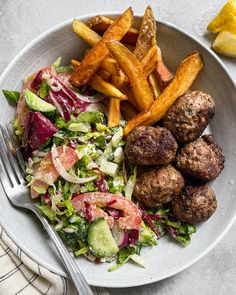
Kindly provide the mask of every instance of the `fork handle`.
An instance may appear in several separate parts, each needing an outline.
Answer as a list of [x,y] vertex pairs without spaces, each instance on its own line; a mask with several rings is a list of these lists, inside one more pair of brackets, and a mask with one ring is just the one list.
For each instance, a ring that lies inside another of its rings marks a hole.
[[50,237],[54,243],[60,255],[69,275],[74,284],[75,287],[79,295],[94,295],[89,285],[85,279],[79,268],[69,253],[69,251],[67,250],[59,236],[55,230],[48,222],[46,218],[38,211],[37,207],[31,208],[33,207],[29,208],[37,215],[44,227]]

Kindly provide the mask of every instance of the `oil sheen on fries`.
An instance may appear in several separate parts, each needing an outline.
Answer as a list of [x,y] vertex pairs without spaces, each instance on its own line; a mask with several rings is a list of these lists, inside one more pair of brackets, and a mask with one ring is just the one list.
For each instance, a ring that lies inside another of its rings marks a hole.
[[141,111],[148,109],[154,100],[153,96],[146,78],[144,74],[141,66],[139,62],[135,56],[124,46],[120,42],[116,41],[111,41],[106,43],[113,56],[116,60],[118,64],[128,78],[132,89],[137,107]]
[[[89,82],[88,84],[94,89],[97,91],[102,93],[107,96],[111,96],[114,97],[119,100],[126,100],[127,98],[128,97],[124,94],[112,84],[106,81],[101,77],[99,75],[95,74]],[[81,63],[78,61],[72,58],[71,63],[75,68],[79,66],[80,66]]]
[[164,88],[173,78],[173,74],[172,74],[164,63],[163,60],[160,60],[157,65],[155,73],[158,80],[162,88]]
[[159,98],[158,97],[161,93],[161,89],[158,83],[156,75],[153,73],[151,73],[148,78],[148,80],[150,87],[155,99]]
[[156,22],[154,17],[153,12],[150,6],[148,6],[143,17],[140,30],[139,35],[134,52],[134,53],[138,60],[141,60],[141,64],[145,61],[146,68],[144,70],[146,74],[147,79],[155,100],[159,95],[161,91],[156,77],[152,72],[156,70],[158,63],[162,58],[159,52],[156,42]]
[[109,51],[106,46],[106,42],[113,40],[121,40],[122,38],[131,26],[133,17],[133,12],[131,8],[128,8],[106,31],[103,36],[100,40],[91,50],[87,56],[83,60],[80,65],[75,70],[70,79],[71,83],[75,86],[80,86],[85,85],[89,81],[101,64],[102,62],[109,53]]
[[[102,35],[107,29],[108,27],[114,23],[114,20],[109,18],[105,16],[101,16],[97,15],[99,16],[92,17],[88,23],[88,26],[93,30],[98,33]],[[135,45],[138,37],[138,30],[134,28],[130,28],[127,32],[122,39],[122,42],[126,43],[130,45]]]
[[124,135],[127,136],[132,130],[134,128],[139,125],[151,125],[163,118],[166,113],[178,97],[186,93],[196,78],[199,72],[203,68],[203,63],[201,58],[198,52],[194,52],[186,57],[179,66],[173,79],[166,87],[160,95],[157,100],[155,100],[148,111],[141,113],[129,121],[126,126],[124,131]]
[[156,45],[154,45],[149,49],[147,53],[144,57],[140,62],[141,65],[146,77],[148,77],[155,69],[158,63],[159,59],[158,53],[158,49]]
[[152,10],[150,6],[148,6],[143,17],[141,25],[139,32],[139,34],[134,52],[134,54],[140,62],[144,57],[148,51],[151,47],[156,45],[156,23]]
[[[121,118],[120,107],[121,101],[113,97],[111,97],[109,103],[108,123],[109,128],[110,127],[114,127],[118,125],[119,125],[120,119]],[[124,78],[125,78],[124,74],[120,69],[119,74],[119,75],[112,76],[112,82],[118,89],[122,89],[122,87],[124,83]]]
[[130,120],[138,114],[138,112],[136,108],[128,101],[122,101],[120,106],[121,110],[121,112],[125,120],[128,121]]
[[[76,19],[74,19],[73,22],[72,27],[73,25],[73,31],[92,47],[98,43],[101,39],[101,36],[96,33],[83,23]],[[109,57],[106,57],[102,62],[100,67],[111,75],[118,75],[119,71],[117,64],[115,60]],[[86,52],[85,57],[90,52],[90,48],[87,52],[87,49]]]
[[89,84],[92,88],[99,92],[103,93],[106,96],[111,96],[117,99],[118,100],[127,100],[127,96],[124,94],[112,84],[106,81],[101,77],[97,75],[94,75],[90,81]]

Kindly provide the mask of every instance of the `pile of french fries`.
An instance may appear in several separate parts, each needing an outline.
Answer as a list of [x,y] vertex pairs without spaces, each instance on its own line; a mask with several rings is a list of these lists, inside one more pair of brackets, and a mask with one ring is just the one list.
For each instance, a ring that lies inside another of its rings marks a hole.
[[88,84],[94,89],[109,97],[109,104],[108,125],[111,127],[117,126],[120,122],[121,114],[128,121],[123,134],[126,136],[138,125],[152,125],[163,117],[177,98],[187,92],[203,66],[202,60],[198,52],[193,52],[182,61],[174,76],[168,69],[163,61],[161,51],[157,44],[156,35],[156,23],[152,9],[148,6],[143,17],[139,30],[132,27],[133,17],[133,13],[132,8],[129,8],[115,20],[109,18],[104,16],[96,16],[91,18],[89,22],[85,24],[76,19],[73,22],[73,31],[85,41],[92,48],[85,52],[84,58],[80,61],[76,60],[71,60],[74,70],[70,80],[75,87],[80,87]]

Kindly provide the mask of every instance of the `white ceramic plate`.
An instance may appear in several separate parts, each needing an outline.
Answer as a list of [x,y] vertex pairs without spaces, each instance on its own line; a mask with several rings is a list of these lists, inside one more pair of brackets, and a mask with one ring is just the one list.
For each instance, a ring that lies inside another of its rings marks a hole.
[[[232,180],[236,173],[236,135],[235,131],[236,121],[236,95],[235,86],[222,63],[216,55],[193,38],[170,24],[158,23],[157,27],[158,43],[162,50],[164,59],[169,67],[174,71],[185,56],[194,50],[198,50],[202,55],[205,65],[204,69],[200,74],[192,88],[208,92],[215,98],[217,107],[216,114],[210,128],[218,143],[222,146],[226,160],[224,171],[212,185],[216,193],[218,201],[218,209],[210,220],[197,227],[197,232],[193,237],[191,244],[185,248],[166,238],[162,239],[157,247],[151,249],[147,248],[142,250],[142,256],[149,265],[144,269],[129,263],[115,272],[107,273],[108,264],[96,265],[81,258],[77,259],[79,265],[89,283],[93,285],[111,287],[128,287],[142,285],[161,280],[177,273],[186,268],[198,260],[217,244],[232,224],[236,216],[236,184]],[[52,63],[58,56],[62,56],[64,65],[69,63],[70,59],[78,57],[87,45],[71,31],[71,19],[62,24],[51,29],[37,38],[24,48],[5,70],[0,79],[0,89],[20,89],[24,77],[41,68]],[[0,222],[13,240],[33,259],[42,265],[58,274],[66,276],[64,268],[52,244],[35,216],[25,211],[16,209],[10,204],[1,187],[0,188],[1,199],[0,204]],[[9,122],[13,117],[14,109],[8,105],[1,93],[0,123]],[[77,18],[86,22],[92,15]],[[140,16],[135,17],[136,24],[140,22]],[[103,13],[115,17],[117,13]]]

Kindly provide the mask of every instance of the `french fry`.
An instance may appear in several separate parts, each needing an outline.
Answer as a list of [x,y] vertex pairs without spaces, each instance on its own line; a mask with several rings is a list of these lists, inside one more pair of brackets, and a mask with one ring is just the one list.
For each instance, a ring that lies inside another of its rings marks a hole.
[[[88,25],[91,29],[98,33],[102,35],[108,28],[108,27],[114,23],[114,20],[111,19],[107,17],[98,15],[98,16],[93,17],[89,20]],[[138,30],[134,28],[131,27],[127,32],[122,39],[122,42],[126,43],[130,45],[135,45],[138,37]]]
[[175,75],[173,79],[166,87],[160,95],[157,100],[155,100],[148,111],[140,113],[140,114],[129,121],[126,126],[124,130],[124,135],[127,136],[133,128],[139,125],[151,125],[159,120],[164,117],[166,113],[178,97],[186,93],[196,78],[199,72],[203,66],[203,62],[198,52],[194,52],[183,60],[177,70]]
[[154,70],[155,70],[159,60],[158,51],[158,49],[156,45],[150,48],[147,53],[144,57],[140,62],[141,65],[144,73],[147,78]]
[[119,100],[115,98],[111,97],[109,103],[108,121],[108,126],[110,127],[114,127],[118,125],[119,125],[120,119],[120,100]]
[[151,91],[146,78],[144,74],[141,66],[136,57],[124,46],[120,42],[116,41],[111,41],[106,43],[110,51],[120,67],[128,78],[134,95],[135,101],[139,110],[142,111],[149,108],[153,101],[154,101],[152,92]]
[[172,80],[174,75],[172,74],[164,63],[163,60],[159,60],[157,65],[155,73],[158,80],[162,88],[163,88]]
[[80,65],[80,61],[73,59],[71,59],[71,65],[74,67],[78,67]]
[[150,6],[147,6],[145,13],[142,20],[141,26],[139,31],[139,35],[137,40],[136,45],[134,52],[134,54],[140,62],[144,57],[148,51],[151,47],[156,45],[156,22],[154,17],[153,12]]
[[103,93],[106,96],[113,97],[119,100],[127,100],[127,96],[120,91],[120,90],[110,83],[104,80],[104,79],[97,75],[94,75],[90,81],[89,84],[92,88],[99,92]]
[[134,52],[134,53],[138,60],[141,60],[141,65],[144,61],[147,68],[142,66],[146,75],[148,79],[149,84],[154,97],[156,99],[160,93],[160,89],[158,85],[157,79],[152,72],[155,71],[159,61],[162,57],[159,53],[160,51],[156,44],[156,22],[154,17],[153,12],[150,6],[147,6],[145,13],[143,17],[138,38]]
[[[119,68],[117,62],[111,57],[107,56],[102,62],[100,68],[98,69],[100,69],[104,71],[105,71],[111,75],[119,75]],[[85,52],[84,57],[89,54],[89,53],[91,49],[86,49]]]
[[[87,43],[92,47],[101,40],[101,36],[100,36],[95,32],[83,23],[78,20],[74,19],[76,20],[73,20],[73,28],[74,32],[78,35]],[[160,59],[158,54],[159,50],[157,46],[153,46],[147,53],[141,61],[142,66],[146,76],[148,76],[154,69],[154,65],[157,65],[156,59]],[[101,65],[101,68],[112,75],[119,75],[119,70],[118,66],[116,62],[113,58],[109,57],[106,57],[103,61]],[[114,22],[112,19],[112,23]],[[88,54],[88,52],[85,53]]]
[[[98,69],[97,72],[97,74],[103,78],[103,79],[108,80],[110,77],[110,73],[102,69]],[[71,59],[71,63],[73,67],[76,67],[80,65],[80,62],[74,59]]]
[[74,19],[72,23],[72,27],[74,32],[79,36],[87,43],[92,47],[101,40],[101,35],[100,37],[97,33],[92,30],[85,24],[76,19]]
[[[88,27],[88,26],[76,19],[74,19],[72,24],[73,28],[73,31],[78,35],[87,43],[92,47],[96,45],[101,39],[101,36],[99,35]],[[112,75],[118,75],[119,73],[119,69],[117,65],[115,60],[109,57],[107,57],[102,61],[101,66],[101,68]],[[90,52],[90,48],[88,51],[87,49],[85,54],[86,56]]]
[[110,73],[110,74],[116,76],[114,75],[119,75],[119,68],[116,61],[114,59],[110,57],[106,57],[102,62],[101,65],[101,69],[102,69]]
[[132,21],[133,17],[133,13],[131,8],[128,8],[106,31],[101,39],[96,43],[89,53],[83,60],[80,65],[75,70],[70,79],[71,83],[75,86],[80,86],[85,85],[89,81],[101,64],[104,59],[108,56],[109,52],[108,48],[106,46],[106,42],[113,40],[121,40],[122,38],[131,26]]
[[158,99],[156,98],[160,95],[161,91],[161,90],[158,83],[157,78],[154,73],[151,73],[148,78],[148,81],[152,92],[154,96],[154,99]]
[[129,121],[130,120],[138,114],[138,112],[136,108],[128,101],[122,101],[120,105],[121,112],[126,121]]
[[111,75],[110,73],[101,68],[99,68],[96,73],[104,79],[106,80],[110,79]]
[[129,83],[127,83],[126,79],[123,84],[121,89],[122,93],[124,93],[127,97],[130,103],[137,109],[138,109],[136,101],[134,95],[132,91]]
[[[114,127],[118,125],[119,125],[121,115],[120,112],[120,100],[117,99],[113,97],[111,97],[109,103],[108,123],[109,128],[110,127]],[[119,89],[121,88],[124,80],[124,77],[121,72],[118,76],[113,76],[112,79],[112,84],[113,84]]]
[[[124,94],[112,84],[104,80],[103,78],[96,74],[94,74],[94,75],[90,81],[89,80],[89,85],[94,89],[97,91],[102,93],[107,96],[112,97],[110,96],[114,97],[119,100],[126,100],[127,98],[128,97]],[[78,61],[72,58],[71,63],[75,69],[80,66],[81,63]]]
[[124,132],[124,136],[127,137],[130,132],[136,127],[140,125],[144,125],[143,123],[150,118],[151,113],[150,110],[146,110],[140,113],[136,116],[130,120],[128,122],[125,127]]
[[[146,55],[148,51],[152,46],[156,45],[156,24],[154,16],[152,10],[150,6],[148,6],[143,17],[139,35],[134,52],[135,56],[140,60]],[[157,78],[160,85],[162,89],[173,79],[173,75],[169,70],[162,59],[160,48],[158,48],[158,63],[155,72]],[[152,88],[157,94],[157,87],[155,90],[154,86],[154,82],[155,80],[154,76],[148,80],[152,80],[151,84],[153,88]]]

